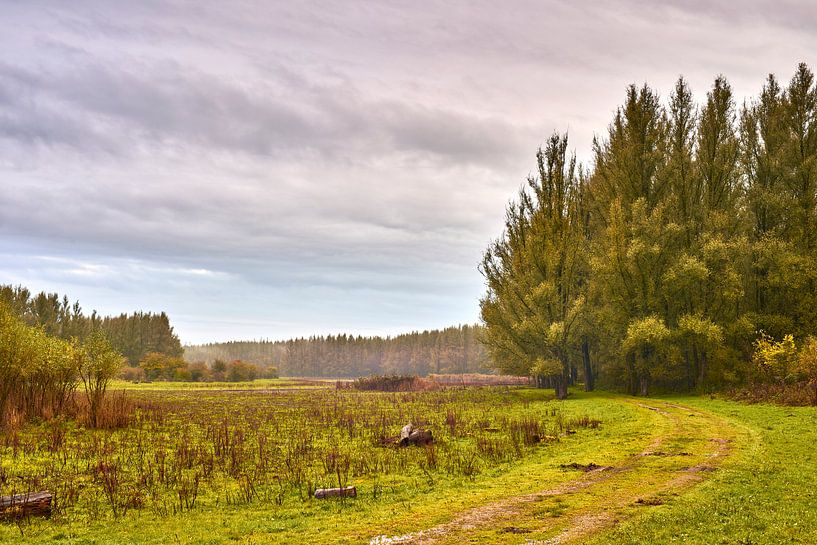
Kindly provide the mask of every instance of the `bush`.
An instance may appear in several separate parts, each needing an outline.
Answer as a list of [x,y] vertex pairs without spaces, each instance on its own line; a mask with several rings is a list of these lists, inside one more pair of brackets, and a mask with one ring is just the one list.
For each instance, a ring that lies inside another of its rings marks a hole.
[[120,379],[132,382],[140,382],[145,380],[145,374],[143,369],[139,367],[124,366],[120,371],[118,376]]
[[782,341],[777,342],[764,333],[755,342],[755,350],[752,356],[752,361],[762,381],[783,383],[795,381],[797,377],[793,375],[798,355],[796,346],[792,334],[785,335]]
[[227,365],[226,374],[226,380],[230,382],[236,382],[253,381],[258,377],[259,373],[258,367],[254,364],[238,360],[234,360]]
[[352,384],[353,389],[368,391],[380,391],[391,392],[410,391],[416,389],[419,378],[415,376],[405,375],[392,375],[388,376],[375,375],[356,379]]

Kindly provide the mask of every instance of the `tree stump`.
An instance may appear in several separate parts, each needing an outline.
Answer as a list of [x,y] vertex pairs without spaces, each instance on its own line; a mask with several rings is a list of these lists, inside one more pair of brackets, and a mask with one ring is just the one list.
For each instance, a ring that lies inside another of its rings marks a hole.
[[47,491],[32,492],[7,496],[0,496],[0,517],[7,518],[22,518],[28,516],[42,516],[49,517],[51,513],[53,494]]

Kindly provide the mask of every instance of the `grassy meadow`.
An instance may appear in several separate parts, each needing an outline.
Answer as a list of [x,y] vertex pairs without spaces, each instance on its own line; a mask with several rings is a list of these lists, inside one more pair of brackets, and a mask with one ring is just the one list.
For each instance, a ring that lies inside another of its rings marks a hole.
[[[556,401],[549,390],[497,387],[394,393],[273,386],[261,389],[150,389],[147,383],[125,393],[127,418],[116,429],[92,430],[61,420],[22,426],[0,434],[0,495],[48,488],[56,493],[56,510],[50,520],[28,519],[0,523],[0,542],[24,543],[462,543],[563,543],[596,539],[595,543],[813,543],[817,524],[809,478],[816,464],[811,452],[817,411],[694,398],[648,399],[572,391],[569,401]],[[433,446],[399,448],[392,441],[408,421],[434,432]],[[313,500],[315,488],[356,485],[359,497],[345,500]]]

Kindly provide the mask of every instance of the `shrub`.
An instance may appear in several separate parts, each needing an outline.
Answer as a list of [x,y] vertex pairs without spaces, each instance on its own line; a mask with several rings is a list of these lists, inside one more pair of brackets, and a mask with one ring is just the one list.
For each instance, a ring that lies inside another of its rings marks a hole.
[[120,370],[119,375],[118,375],[120,379],[132,382],[139,382],[145,380],[145,373],[143,369],[139,367],[134,367],[127,365]]
[[258,376],[259,372],[258,367],[254,364],[238,360],[234,360],[227,365],[226,374],[226,380],[230,382],[242,382],[255,380]]
[[755,342],[755,349],[751,359],[762,381],[772,381],[781,383],[795,381],[796,377],[793,373],[797,359],[797,349],[792,335],[786,334],[781,342],[777,342],[763,332]]
[[394,392],[407,391],[411,391],[415,389],[419,380],[418,377],[409,375],[373,375],[371,376],[358,378],[352,384],[354,389],[360,390]]

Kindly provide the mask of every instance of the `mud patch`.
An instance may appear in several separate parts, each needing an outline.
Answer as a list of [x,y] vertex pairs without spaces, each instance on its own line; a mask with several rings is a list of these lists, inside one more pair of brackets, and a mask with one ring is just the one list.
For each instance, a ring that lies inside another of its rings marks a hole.
[[651,497],[649,498],[640,498],[634,502],[636,505],[643,506],[656,506],[664,504],[664,500],[658,497]]
[[711,466],[700,465],[698,466],[688,467],[682,468],[678,471],[681,471],[690,473],[713,472],[718,468]]
[[583,472],[606,471],[614,468],[610,466],[601,466],[592,462],[588,464],[581,464],[575,462],[568,464],[561,464],[558,468],[565,469],[574,470],[578,470]]
[[519,534],[526,534],[531,532],[531,529],[522,528],[511,526],[501,528],[500,533]]

